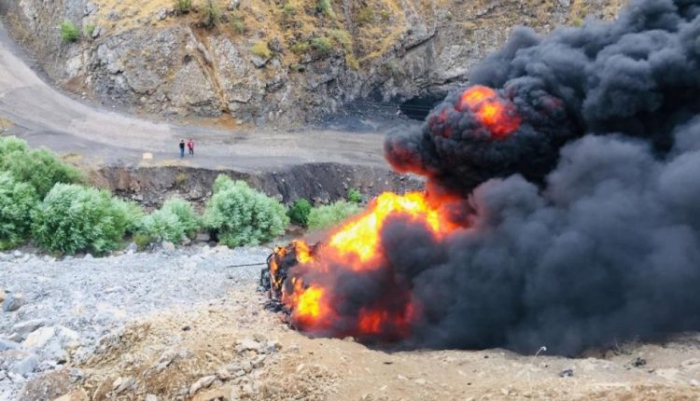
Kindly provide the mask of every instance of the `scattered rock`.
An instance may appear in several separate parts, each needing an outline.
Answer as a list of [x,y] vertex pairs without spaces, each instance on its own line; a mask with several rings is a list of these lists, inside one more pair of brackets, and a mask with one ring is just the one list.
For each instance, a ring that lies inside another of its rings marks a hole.
[[138,251],[138,245],[133,242],[131,242],[126,249],[126,252],[129,253],[134,253]]
[[4,302],[5,298],[6,298],[6,294],[4,290],[1,287],[0,289],[0,303]]
[[574,373],[572,369],[568,369],[564,370],[559,373],[559,377],[570,377],[574,376]]
[[87,16],[91,15],[97,12],[99,8],[97,5],[91,2],[88,2],[85,6],[85,10],[84,15]]
[[700,381],[699,381],[695,379],[691,379],[689,383],[691,386],[696,387],[700,387]]
[[209,387],[214,381],[217,377],[215,375],[203,377],[198,380],[190,387],[189,392],[190,396],[192,396],[197,393],[200,389]]
[[20,344],[13,341],[8,340],[0,338],[0,352],[10,350],[14,350],[19,348]]
[[3,312],[12,312],[16,311],[25,304],[25,300],[23,294],[17,294],[9,293],[11,294],[6,294],[5,298],[3,302]]
[[132,377],[128,377],[124,378],[120,376],[113,384],[113,395],[117,395],[131,388],[136,384],[136,380]]
[[23,341],[27,336],[35,331],[40,328],[45,326],[48,322],[44,319],[34,319],[23,322],[17,324],[13,326],[12,331],[18,335],[19,341]]
[[646,365],[647,361],[644,359],[640,357],[638,357],[632,362],[632,366],[636,367],[640,367]]
[[241,369],[246,373],[250,373],[253,369],[253,364],[249,361],[245,360],[241,362]]
[[235,349],[240,353],[251,350],[252,351],[259,351],[261,347],[260,343],[252,339],[247,338],[243,340],[239,341],[238,345]]
[[89,253],[84,256],[84,260],[90,260],[94,259],[93,255]]
[[233,11],[237,9],[239,5],[240,1],[241,0],[231,0],[228,5],[227,8],[228,11]]
[[144,401],[158,401],[158,397],[156,395],[152,394],[147,394]]
[[10,370],[13,373],[26,377],[33,373],[39,364],[39,358],[35,355],[31,355],[14,364]]
[[83,389],[78,389],[53,400],[56,401],[89,401],[90,399],[87,394]]
[[161,245],[162,249],[167,252],[171,252],[175,251],[176,247],[175,246],[172,242],[167,241],[163,241]]
[[56,332],[56,327],[41,327],[27,336],[27,337],[22,344],[28,348],[42,348],[55,336]]
[[7,262],[11,261],[14,257],[13,258],[12,254],[6,253],[0,253],[0,262]]
[[72,368],[69,373],[70,381],[73,383],[81,381],[84,379],[84,373],[80,370],[76,368]]
[[93,31],[91,36],[92,36],[93,39],[97,39],[102,33],[103,32],[103,28],[99,26],[97,26]]
[[224,367],[221,367],[216,373],[217,378],[223,381],[231,380],[232,376],[230,371]]

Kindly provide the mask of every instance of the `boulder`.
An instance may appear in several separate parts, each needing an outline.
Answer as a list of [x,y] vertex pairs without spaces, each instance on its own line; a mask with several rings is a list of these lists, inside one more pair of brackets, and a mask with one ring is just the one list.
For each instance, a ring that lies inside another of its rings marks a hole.
[[27,338],[28,335],[32,333],[38,329],[47,325],[47,320],[43,319],[34,319],[19,323],[13,326],[12,331],[17,334],[20,341],[22,341]]
[[25,304],[25,300],[23,294],[11,294],[6,294],[3,304],[3,311],[8,312],[12,312],[16,311]]
[[27,336],[27,337],[22,343],[25,347],[30,348],[41,348],[51,341],[51,340],[56,334],[56,327],[41,327]]
[[35,355],[31,355],[12,365],[10,372],[26,377],[35,371],[39,363],[39,358]]

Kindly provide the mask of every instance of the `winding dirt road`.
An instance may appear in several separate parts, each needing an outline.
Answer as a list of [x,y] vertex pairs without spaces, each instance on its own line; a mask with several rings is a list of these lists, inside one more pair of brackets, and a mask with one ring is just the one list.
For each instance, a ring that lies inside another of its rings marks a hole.
[[[23,52],[9,37],[5,27],[0,20],[0,117],[10,120],[15,125],[7,132],[25,139],[34,146],[45,146],[61,154],[79,154],[86,163],[102,165],[136,165],[142,162],[143,153],[150,152],[154,157],[148,164],[163,164],[180,163],[193,166],[242,170],[259,170],[274,169],[288,165],[315,162],[335,162],[359,165],[386,166],[382,153],[382,135],[378,133],[351,133],[331,131],[277,132],[261,130],[238,130],[234,132],[200,127],[173,125],[148,121],[90,105],[59,92],[41,79],[27,64]],[[177,148],[179,139],[193,138],[197,145],[197,157],[180,162]]]

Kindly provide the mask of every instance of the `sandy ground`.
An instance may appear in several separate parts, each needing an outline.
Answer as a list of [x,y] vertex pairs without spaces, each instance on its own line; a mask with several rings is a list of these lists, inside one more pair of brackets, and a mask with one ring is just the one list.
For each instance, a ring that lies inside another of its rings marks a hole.
[[[80,154],[86,162],[98,164],[141,164],[143,153],[150,152],[154,156],[151,164],[183,163],[187,165],[215,168],[256,169],[277,168],[286,165],[313,162],[335,162],[359,165],[386,166],[383,156],[382,133],[354,133],[326,130],[307,130],[296,132],[287,132],[259,129],[239,129],[235,131],[184,125],[171,125],[123,115],[116,111],[89,105],[87,100],[77,99],[57,91],[41,79],[34,70],[27,65],[31,60],[9,37],[3,24],[0,20],[0,117],[12,122],[15,126],[7,132],[25,138],[33,145],[41,145],[63,154]],[[180,162],[178,152],[179,139],[195,139],[197,157]]]
[[[73,399],[120,399],[143,400],[149,393],[161,400],[190,399],[203,401],[244,399],[261,400],[524,400],[700,400],[700,335],[687,335],[663,345],[631,344],[595,357],[572,359],[544,355],[523,357],[504,350],[468,351],[428,351],[420,350],[393,352],[369,348],[350,339],[312,339],[287,328],[276,315],[262,310],[263,297],[251,286],[231,292],[226,298],[192,310],[162,313],[133,322],[124,331],[103,339],[101,351],[86,363],[75,366],[85,377],[74,385],[53,385],[53,389],[73,394]],[[31,384],[22,400],[42,399],[46,380],[64,381],[59,374]],[[115,390],[124,382],[132,383],[127,389]],[[199,390],[196,382],[210,383]],[[560,374],[570,368],[571,376]]]

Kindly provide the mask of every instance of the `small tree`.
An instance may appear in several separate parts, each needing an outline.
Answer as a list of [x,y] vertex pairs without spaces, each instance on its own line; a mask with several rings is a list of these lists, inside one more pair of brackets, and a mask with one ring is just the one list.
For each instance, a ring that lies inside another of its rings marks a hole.
[[243,181],[232,181],[228,176],[220,175],[216,180],[214,186],[214,194],[208,203],[204,218],[204,225],[218,235],[220,242],[231,247],[249,244],[254,245],[268,241],[279,235],[283,234],[285,227],[290,223],[285,211],[284,206],[277,201],[251,188]]
[[72,254],[82,251],[88,251],[98,255],[117,248],[121,242],[127,229],[131,222],[122,201],[114,198],[107,192],[72,184],[56,184],[38,206],[33,214],[32,233],[37,245],[46,250]]
[[212,0],[208,0],[204,10],[204,14],[203,25],[208,29],[212,29],[217,26],[218,26],[221,21],[222,15],[221,11],[217,3]]
[[354,203],[358,203],[358,204],[362,202],[362,195],[357,189],[351,188],[347,190],[347,195],[346,197],[349,202]]
[[356,204],[341,200],[329,205],[320,206],[312,209],[309,216],[309,228],[314,229],[327,229],[345,220],[349,217],[360,212],[361,208]]
[[307,227],[309,220],[309,215],[311,211],[312,207],[308,200],[304,199],[298,199],[293,203],[292,207],[288,210],[287,215],[292,223],[299,225],[303,227]]
[[64,43],[68,43],[77,42],[80,37],[80,32],[76,25],[72,22],[68,20],[64,20],[60,25],[60,30],[61,38]]
[[[181,199],[173,198],[166,201],[160,209],[144,217],[141,222],[138,232],[139,241],[143,242],[143,237],[153,241],[168,241],[177,244],[181,243],[184,237],[193,237],[196,233],[200,226],[200,220],[190,203]],[[141,243],[138,247],[143,247]]]
[[25,183],[17,182],[10,173],[0,173],[0,250],[10,249],[26,241],[29,237],[31,229],[31,213],[38,203],[38,198],[33,187]]
[[191,11],[192,7],[192,1],[190,0],[174,0],[174,6],[176,13],[180,14],[180,15],[189,13]]

